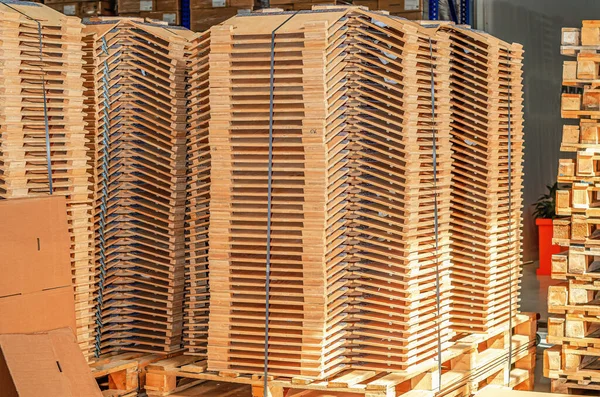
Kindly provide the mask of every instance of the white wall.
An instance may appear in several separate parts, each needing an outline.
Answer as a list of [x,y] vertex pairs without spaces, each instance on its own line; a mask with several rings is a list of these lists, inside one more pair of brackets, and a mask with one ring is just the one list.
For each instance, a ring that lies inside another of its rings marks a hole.
[[558,157],[568,157],[559,152],[563,124],[573,124],[573,121],[563,121],[560,116],[560,103],[562,68],[563,61],[568,59],[560,55],[561,27],[580,27],[582,19],[600,19],[600,0],[477,0],[476,8],[477,20],[476,24],[479,29],[486,31],[506,41],[522,43],[525,53],[524,68],[525,142],[524,217],[524,251],[525,260],[537,260],[537,233],[532,216],[532,204],[541,194],[545,193],[545,185],[554,183],[557,176]]

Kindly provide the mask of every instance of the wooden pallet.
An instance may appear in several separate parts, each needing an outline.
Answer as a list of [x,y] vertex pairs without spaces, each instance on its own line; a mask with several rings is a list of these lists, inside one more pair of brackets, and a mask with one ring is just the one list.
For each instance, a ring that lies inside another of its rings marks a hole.
[[564,246],[577,245],[589,248],[600,246],[600,218],[596,217],[589,217],[586,215],[578,215],[574,214],[568,218],[558,218],[553,221],[553,244]]
[[600,382],[600,364],[599,360],[600,354],[598,348],[584,347],[577,347],[567,345],[555,346],[544,351],[544,376],[554,379],[570,380],[580,382]]
[[[442,392],[436,395],[468,396],[487,384],[502,384],[505,378],[507,350],[510,335],[508,329],[496,329],[488,334],[471,334],[458,339],[443,354]],[[320,381],[313,381],[305,377],[288,378],[274,376],[269,378],[268,384],[271,395],[282,396],[283,390],[291,389],[295,391],[327,391],[333,393],[343,392],[369,396],[395,396],[411,390],[437,390],[439,382],[438,366],[435,360],[414,367],[410,371],[394,372],[381,372],[357,369],[343,370],[327,379]],[[146,390],[149,396],[179,395],[182,391],[207,381],[215,381],[251,385],[255,396],[262,396],[262,379],[260,375],[246,375],[230,371],[216,372],[207,370],[206,361],[192,356],[181,356],[157,362],[148,367]],[[533,383],[533,370],[535,363],[535,350],[536,318],[535,314],[520,314],[516,318],[512,338],[514,368],[511,373],[511,385],[531,390]]]
[[551,379],[551,391],[554,393],[561,393],[570,395],[574,395],[597,396],[600,392],[600,383],[584,381],[580,382],[563,379]]
[[597,281],[600,277],[600,273],[597,272],[600,268],[600,264],[594,258],[600,255],[600,250],[594,247],[588,248],[577,246],[571,246],[569,250],[552,256],[552,278],[559,280],[577,280],[591,282]]
[[551,315],[548,320],[548,342],[557,345],[544,352],[544,375],[553,379],[553,390],[570,392],[576,389],[568,385],[584,386],[592,381],[600,380],[600,367],[596,363],[600,341],[598,329],[600,325],[600,303],[595,299],[599,288],[597,255],[600,237],[597,184],[600,180],[600,150],[597,119],[600,106],[597,102],[600,98],[597,82],[597,44],[591,34],[597,31],[598,21],[583,21],[583,29],[563,29],[562,52],[566,55],[577,56],[577,61],[565,61],[563,74],[565,89],[562,96],[562,117],[580,119],[580,125],[564,126],[561,150],[570,154],[571,158],[559,160],[558,182],[565,184],[556,193],[556,214],[562,217],[553,220],[554,242],[569,249],[552,257],[552,278],[565,281],[548,288],[548,311]]
[[[248,384],[213,381],[204,381],[199,384],[183,391],[172,394],[169,397],[249,397],[253,396],[263,397],[259,390],[255,390],[253,395],[252,386]],[[528,383],[532,381],[528,376],[528,371],[514,370],[511,374],[511,380],[510,387],[495,385],[488,380],[483,383],[480,390],[476,391],[501,392],[506,396],[511,390],[528,390]],[[284,390],[286,397],[358,397],[362,394],[325,391],[321,390],[306,390],[290,388]],[[422,390],[414,390],[401,392],[400,396],[405,397],[434,397],[437,392]],[[468,387],[463,386],[455,389],[445,396],[462,397],[469,397],[473,396]]]
[[165,359],[165,355],[128,352],[127,353],[111,354],[107,354],[94,359],[90,363],[90,368],[100,387],[105,397],[137,397],[138,391],[144,388],[146,375],[146,369],[149,364],[160,360]]
[[124,350],[150,353],[155,352],[171,353],[181,350],[183,320],[183,302],[185,271],[185,240],[184,231],[185,203],[187,102],[186,98],[187,56],[191,39],[195,36],[191,31],[156,22],[124,18],[100,18],[90,20],[85,27],[87,56],[90,61],[86,70],[86,87],[92,98],[87,103],[88,132],[95,190],[95,220],[99,303],[96,307],[99,321],[96,349],[103,353]]
[[[3,90],[0,96],[0,143],[2,155],[0,166],[0,199],[48,195],[50,189],[46,143],[48,143],[52,175],[53,194],[65,195],[67,199],[69,230],[71,237],[71,259],[76,311],[77,337],[85,357],[92,356],[95,335],[93,306],[94,292],[92,193],[89,174],[83,114],[82,24],[78,18],[67,17],[43,5],[30,2],[7,2],[0,3],[0,18],[2,27],[1,48],[3,68],[1,83]],[[48,134],[46,139],[46,121]]]

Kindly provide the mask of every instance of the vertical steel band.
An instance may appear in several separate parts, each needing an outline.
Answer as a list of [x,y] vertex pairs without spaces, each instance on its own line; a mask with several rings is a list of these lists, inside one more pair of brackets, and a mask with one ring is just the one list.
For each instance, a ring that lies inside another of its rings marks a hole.
[[432,129],[432,149],[433,171],[434,206],[434,226],[435,248],[436,280],[435,279],[436,289],[437,330],[437,348],[438,370],[438,387],[441,391],[442,364],[440,314],[440,288],[439,259],[438,255],[439,249],[439,219],[437,197],[437,155],[436,130],[435,121],[436,117],[435,110],[435,93],[434,60],[432,44],[431,38],[429,38],[430,61],[431,73],[431,107]]
[[268,358],[269,336],[269,305],[270,283],[271,238],[272,194],[273,154],[273,129],[274,107],[274,80],[275,58],[275,38],[276,32],[298,13],[298,11],[289,17],[271,32],[270,65],[269,107],[269,136],[268,159],[268,181],[267,204],[267,223],[266,246],[266,262],[265,299],[265,338],[264,342],[265,346],[264,359],[264,378],[263,382],[264,388],[264,397],[268,397]]

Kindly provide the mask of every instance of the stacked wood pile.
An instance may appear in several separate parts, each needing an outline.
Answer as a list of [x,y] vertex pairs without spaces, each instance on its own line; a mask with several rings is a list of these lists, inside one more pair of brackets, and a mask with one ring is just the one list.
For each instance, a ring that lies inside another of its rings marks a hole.
[[187,54],[192,33],[188,30],[136,19],[93,19],[85,27],[87,47],[86,86],[88,90],[87,115],[95,191],[95,217],[98,284],[98,335],[97,351],[104,353],[119,349],[144,352],[171,352],[181,349],[182,334],[185,257],[184,217],[186,193],[186,147],[187,101],[186,96]]
[[187,145],[188,156],[187,171],[188,176],[186,214],[186,284],[184,345],[191,354],[205,355],[208,335],[208,304],[209,290],[208,267],[208,236],[211,165],[210,150],[208,139],[208,128],[210,115],[209,98],[209,83],[208,79],[209,67],[208,60],[210,45],[210,32],[196,35],[191,44],[189,92],[189,111]]
[[0,3],[1,33],[0,54],[2,58],[0,122],[0,198],[10,198],[44,196],[50,193],[63,195],[67,197],[69,228],[71,235],[71,255],[77,319],[77,337],[84,354],[88,357],[93,353],[94,333],[94,291],[92,197],[87,166],[88,160],[83,115],[83,58],[82,26],[78,18],[67,17],[41,4],[20,1]]
[[[349,368],[366,371],[406,371],[431,361],[456,335],[507,326],[516,313],[520,272],[522,159],[521,48],[460,27],[424,26],[360,8],[320,7],[313,12],[265,12],[237,16],[211,29],[209,65],[211,174],[210,229],[210,305],[208,341],[208,370],[256,374],[263,373],[267,308],[269,317],[268,372],[275,376],[323,378]],[[270,110],[271,58],[273,53],[273,114]],[[268,306],[266,302],[266,259],[270,259]],[[272,160],[269,154],[270,119],[273,123]],[[271,34],[276,27],[275,43],[272,51]],[[461,265],[451,272],[452,259]]]
[[577,389],[600,390],[600,368],[598,364],[598,354],[600,314],[598,265],[600,224],[598,176],[600,153],[600,123],[600,109],[598,98],[600,51],[600,21],[584,21],[581,29],[563,29],[561,54],[577,58],[564,63],[563,77],[562,116],[570,121],[577,120],[578,124],[564,125],[561,149],[570,158],[560,159],[558,177],[559,189],[556,196],[556,214],[562,217],[554,219],[554,243],[565,247],[565,252],[552,256],[552,277],[565,282],[549,288],[548,311],[553,315],[548,321],[548,342],[557,345],[545,352],[544,368],[545,376],[552,378],[555,390],[568,390],[573,383]]
[[453,162],[451,215],[452,265],[452,326],[456,331],[483,332],[505,322],[516,313],[519,293],[522,216],[523,149],[522,46],[518,44],[509,44],[485,33],[458,26],[445,24],[438,27],[440,31],[449,33],[451,41],[451,141]]

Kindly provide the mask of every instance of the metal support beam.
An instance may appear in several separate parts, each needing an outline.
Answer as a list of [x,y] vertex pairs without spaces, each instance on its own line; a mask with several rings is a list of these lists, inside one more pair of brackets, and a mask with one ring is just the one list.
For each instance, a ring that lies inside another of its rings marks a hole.
[[187,28],[190,29],[191,27],[191,15],[190,0],[181,0],[181,22],[182,26]]
[[429,20],[438,20],[439,18],[439,0],[429,0]]
[[472,10],[473,0],[460,0],[460,22],[461,24],[465,24],[472,25]]
[[446,0],[448,1],[449,9],[452,21],[455,23],[459,23],[458,17],[456,9],[456,5],[454,0]]

